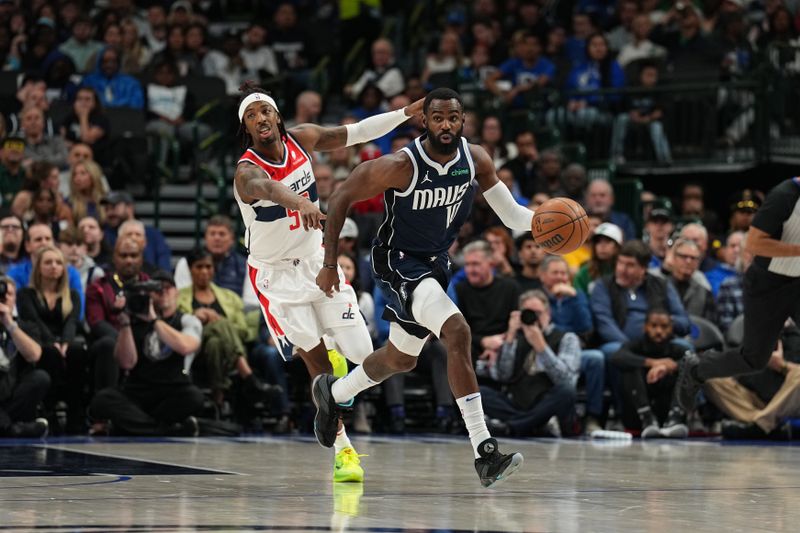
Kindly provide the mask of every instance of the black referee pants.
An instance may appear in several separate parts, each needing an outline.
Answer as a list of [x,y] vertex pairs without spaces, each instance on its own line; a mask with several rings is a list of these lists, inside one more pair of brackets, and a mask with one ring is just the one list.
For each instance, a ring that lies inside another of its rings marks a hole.
[[753,263],[744,275],[743,286],[744,320],[744,335],[742,347],[724,352],[708,351],[701,355],[696,375],[703,380],[740,375],[759,371],[766,366],[776,346],[781,331],[787,318],[797,316],[800,309],[800,279],[770,272]]

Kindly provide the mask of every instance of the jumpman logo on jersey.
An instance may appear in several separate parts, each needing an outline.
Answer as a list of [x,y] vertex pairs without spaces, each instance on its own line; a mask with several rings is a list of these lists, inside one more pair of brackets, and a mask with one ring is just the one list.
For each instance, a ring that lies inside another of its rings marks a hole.
[[426,173],[421,182],[421,184],[423,184],[427,182],[431,182],[432,184],[432,181],[429,175],[430,172],[429,172],[427,173]]

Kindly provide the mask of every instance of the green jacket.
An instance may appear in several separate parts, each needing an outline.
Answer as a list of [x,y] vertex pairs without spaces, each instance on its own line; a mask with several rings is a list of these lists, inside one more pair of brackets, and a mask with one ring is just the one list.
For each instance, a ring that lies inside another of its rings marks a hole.
[[[589,262],[585,262],[580,268],[573,279],[573,286],[577,289],[582,290],[585,294],[589,295],[589,287],[592,281],[594,281],[591,277],[588,270]],[[600,277],[613,273],[614,269],[612,264],[606,264],[601,266]]]
[[[231,290],[220,287],[212,282],[211,289],[224,312],[226,317],[231,323],[239,335],[243,342],[249,342],[257,337],[257,326],[254,332],[253,326],[249,326],[244,313],[244,305],[241,297]],[[193,288],[190,286],[179,290],[178,297],[178,308],[181,312],[192,314],[194,310],[192,307],[193,293]]]

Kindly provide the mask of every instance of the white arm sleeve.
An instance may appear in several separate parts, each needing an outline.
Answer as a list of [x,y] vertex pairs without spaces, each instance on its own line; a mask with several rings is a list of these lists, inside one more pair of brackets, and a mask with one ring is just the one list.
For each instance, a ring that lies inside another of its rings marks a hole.
[[483,192],[484,197],[489,205],[499,217],[505,226],[511,229],[525,231],[530,231],[534,212],[520,205],[516,202],[508,189],[502,182],[499,182],[489,189]]
[[347,131],[347,136],[346,147],[376,139],[385,135],[410,118],[405,113],[404,109],[400,109],[395,111],[384,113],[367,118],[354,124],[349,124],[345,126]]

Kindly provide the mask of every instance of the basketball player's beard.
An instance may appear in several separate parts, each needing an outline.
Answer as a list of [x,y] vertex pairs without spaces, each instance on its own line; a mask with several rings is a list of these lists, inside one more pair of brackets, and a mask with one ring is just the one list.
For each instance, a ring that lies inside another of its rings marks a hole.
[[[453,140],[449,143],[443,143],[439,141],[438,137],[434,135],[429,131],[427,133],[431,146],[436,152],[442,155],[451,155],[457,151],[463,131],[463,125],[458,131],[446,133],[451,136]],[[440,136],[445,134],[443,132]]]

